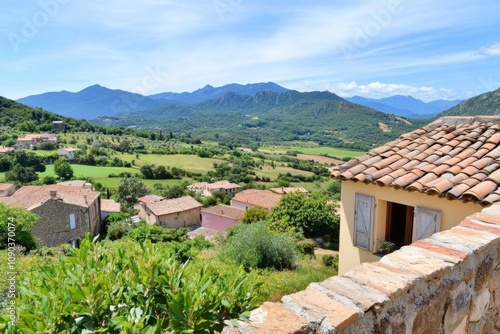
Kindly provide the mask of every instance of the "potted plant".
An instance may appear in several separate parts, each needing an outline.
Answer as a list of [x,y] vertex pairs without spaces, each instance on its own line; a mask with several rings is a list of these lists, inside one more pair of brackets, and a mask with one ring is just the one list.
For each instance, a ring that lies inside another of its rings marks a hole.
[[395,249],[396,251],[396,244],[390,241],[383,240],[379,243],[378,248],[379,252],[387,254],[393,252]]

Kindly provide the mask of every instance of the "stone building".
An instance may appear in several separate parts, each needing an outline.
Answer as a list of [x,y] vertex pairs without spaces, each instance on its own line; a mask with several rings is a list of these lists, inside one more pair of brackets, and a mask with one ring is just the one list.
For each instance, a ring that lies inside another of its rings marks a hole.
[[57,246],[61,244],[70,243],[77,245],[87,232],[94,236],[98,235],[101,230],[100,205],[100,193],[79,187],[74,187],[59,185],[46,185],[42,186],[26,186],[19,189],[10,197],[0,197],[0,201],[8,205],[13,206],[20,207],[38,215],[39,218],[32,230],[33,235],[37,238],[39,246],[46,246],[50,247]]
[[232,198],[231,202],[231,206],[237,207],[242,209],[246,209],[252,207],[260,207],[269,210],[275,206],[277,206],[282,196],[271,191],[267,190],[248,189],[238,193]]
[[139,210],[139,215],[140,219],[145,221],[150,224],[154,224],[168,228],[176,228],[201,225],[201,214],[200,210],[203,205],[190,196],[186,196],[172,199],[165,199],[162,197],[155,195],[147,195],[137,199],[139,203],[134,207]]
[[233,206],[223,205],[225,204],[220,204],[215,206],[207,208],[201,210],[202,220],[202,227],[208,228],[220,231],[226,231],[230,227],[236,225],[245,212],[245,210]]

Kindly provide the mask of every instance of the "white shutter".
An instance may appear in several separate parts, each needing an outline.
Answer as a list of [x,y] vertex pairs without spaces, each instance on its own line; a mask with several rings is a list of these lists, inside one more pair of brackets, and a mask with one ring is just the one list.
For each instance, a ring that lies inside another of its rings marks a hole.
[[74,214],[70,214],[69,217],[70,225],[70,229],[75,229],[76,227],[75,215]]
[[370,251],[371,251],[372,238],[373,224],[374,201],[374,197],[360,194],[356,194],[355,199],[355,206],[354,229],[354,241],[353,239],[354,246]]
[[419,240],[427,238],[434,234],[440,231],[441,211],[423,207],[417,207],[415,212],[413,228],[413,235],[412,242]]

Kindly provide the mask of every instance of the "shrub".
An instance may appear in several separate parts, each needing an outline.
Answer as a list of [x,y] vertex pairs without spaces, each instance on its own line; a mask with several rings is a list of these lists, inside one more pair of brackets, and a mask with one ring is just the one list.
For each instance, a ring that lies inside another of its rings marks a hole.
[[187,228],[174,229],[172,228],[163,228],[157,225],[150,225],[146,223],[140,223],[135,225],[129,230],[127,235],[132,239],[139,242],[143,242],[148,240],[154,243],[161,242],[167,242],[174,241],[181,242],[187,240],[187,234],[190,230]]
[[111,224],[107,227],[107,237],[111,240],[117,240],[122,238],[127,235],[130,229],[130,224],[126,222],[122,221],[120,222],[115,222]]
[[334,265],[334,264],[338,264],[338,256],[334,256],[330,254],[324,254],[322,258],[322,261],[325,266],[330,267]]
[[258,222],[251,224],[243,224],[237,225],[232,230],[226,241],[220,251],[219,256],[234,261],[247,269],[254,268],[271,268],[279,270],[288,269],[293,269],[296,265],[297,248],[293,241],[286,235],[269,231],[267,223],[263,222]]
[[32,270],[22,271],[20,279],[16,281],[18,294],[16,302],[17,322],[14,329],[7,313],[0,314],[0,331],[11,333],[169,333],[211,333],[222,330],[225,320],[247,319],[251,309],[257,306],[255,296],[260,284],[242,270],[236,270],[215,274],[216,269],[204,263],[180,265],[160,244],[121,242],[107,242],[94,244],[88,235],[79,248],[72,250],[71,256],[61,257],[54,261],[44,262]]
[[314,240],[310,239],[306,239],[299,241],[297,244],[302,253],[314,257],[314,252],[317,247],[317,243]]

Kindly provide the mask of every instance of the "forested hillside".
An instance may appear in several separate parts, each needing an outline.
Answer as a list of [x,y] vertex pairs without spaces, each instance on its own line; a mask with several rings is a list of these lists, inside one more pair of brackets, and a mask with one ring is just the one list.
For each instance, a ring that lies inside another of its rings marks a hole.
[[122,113],[113,117],[101,117],[92,121],[98,124],[107,125],[134,126],[145,129],[154,129],[163,128],[178,132],[190,133],[199,138],[226,142],[247,144],[263,142],[275,142],[301,140],[310,140],[325,145],[362,149],[368,149],[374,145],[379,145],[398,136],[402,133],[410,131],[426,123],[421,120],[408,120],[349,102],[330,92],[299,92],[290,90],[282,93],[267,91],[258,92],[253,96],[229,92],[220,97],[191,106],[170,106],[139,112]]

